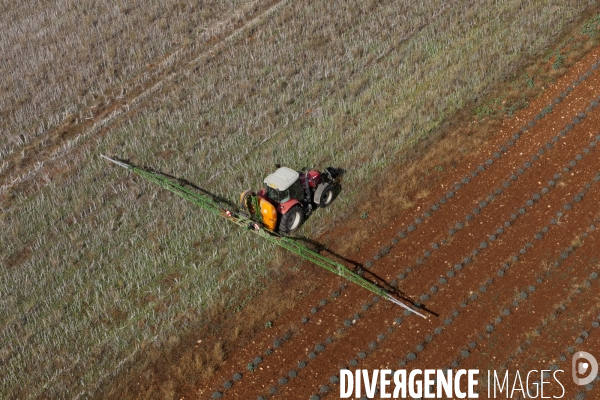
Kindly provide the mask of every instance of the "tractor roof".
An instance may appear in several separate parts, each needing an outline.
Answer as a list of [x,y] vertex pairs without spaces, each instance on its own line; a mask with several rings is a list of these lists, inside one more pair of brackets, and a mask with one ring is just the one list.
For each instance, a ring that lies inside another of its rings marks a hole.
[[299,177],[299,173],[298,172],[286,167],[281,167],[271,174],[265,178],[264,183],[270,187],[275,188],[281,191],[288,189]]

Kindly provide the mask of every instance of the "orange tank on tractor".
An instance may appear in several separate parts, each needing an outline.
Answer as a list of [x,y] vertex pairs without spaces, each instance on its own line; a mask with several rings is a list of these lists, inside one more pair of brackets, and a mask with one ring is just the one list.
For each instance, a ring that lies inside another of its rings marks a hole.
[[240,198],[241,206],[262,222],[267,229],[286,234],[292,233],[297,230],[312,211],[314,207],[327,207],[333,200],[336,194],[339,172],[332,167],[328,167],[322,172],[311,170],[304,172],[299,172],[289,168],[278,166],[277,170],[264,179],[265,186],[256,193],[251,190],[247,190],[242,193]]

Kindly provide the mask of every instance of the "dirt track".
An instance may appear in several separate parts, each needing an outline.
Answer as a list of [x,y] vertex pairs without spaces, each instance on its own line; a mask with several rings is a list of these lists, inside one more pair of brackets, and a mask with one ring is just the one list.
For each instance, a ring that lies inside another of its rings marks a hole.
[[[258,397],[290,399],[339,398],[339,369],[478,368],[500,370],[562,369],[561,382],[565,387],[565,398],[599,397],[599,384],[578,387],[571,381],[571,353],[581,350],[600,355],[598,252],[600,218],[600,162],[597,155],[600,144],[600,71],[600,49],[595,49],[526,109],[507,121],[480,151],[447,175],[447,182],[431,190],[430,195],[389,223],[389,229],[377,231],[354,259],[432,313],[425,321],[353,285],[347,286],[334,276],[301,302],[254,338],[252,344],[231,357],[208,382],[196,391],[198,398],[254,399]],[[546,391],[545,395],[561,395],[557,392]]]

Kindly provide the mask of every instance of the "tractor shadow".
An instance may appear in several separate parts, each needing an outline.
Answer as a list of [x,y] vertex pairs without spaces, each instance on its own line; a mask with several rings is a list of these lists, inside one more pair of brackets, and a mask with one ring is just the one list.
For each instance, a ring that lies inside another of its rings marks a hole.
[[[150,167],[144,167],[142,168],[148,171],[165,177],[171,179],[179,184],[184,187],[188,187],[196,190],[211,198],[214,202],[222,208],[228,209],[232,211],[239,211],[239,206],[227,198],[219,195],[217,195],[202,188],[191,182],[186,179],[177,177],[163,172]],[[123,161],[133,165],[127,161],[123,160],[117,160],[119,161]]]
[[398,287],[396,282],[389,282],[377,274],[360,263],[343,256],[331,250],[325,245],[317,241],[301,236],[288,237],[288,238],[302,242],[311,246],[313,250],[319,253],[325,252],[346,265],[350,265],[350,270],[364,278],[365,280],[375,284],[393,296],[406,302],[416,309],[427,313],[439,318],[439,314],[429,309],[422,304],[412,298],[405,293]]

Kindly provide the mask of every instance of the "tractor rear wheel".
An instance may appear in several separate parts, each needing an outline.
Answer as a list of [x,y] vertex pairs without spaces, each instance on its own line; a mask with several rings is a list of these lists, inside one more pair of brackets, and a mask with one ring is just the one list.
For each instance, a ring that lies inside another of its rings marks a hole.
[[301,206],[295,205],[286,213],[281,216],[279,229],[281,233],[290,234],[297,230],[302,224],[304,220],[304,213]]
[[319,187],[315,193],[315,202],[319,207],[324,208],[330,205],[334,198],[334,187],[328,184],[324,184],[325,186],[321,189]]

